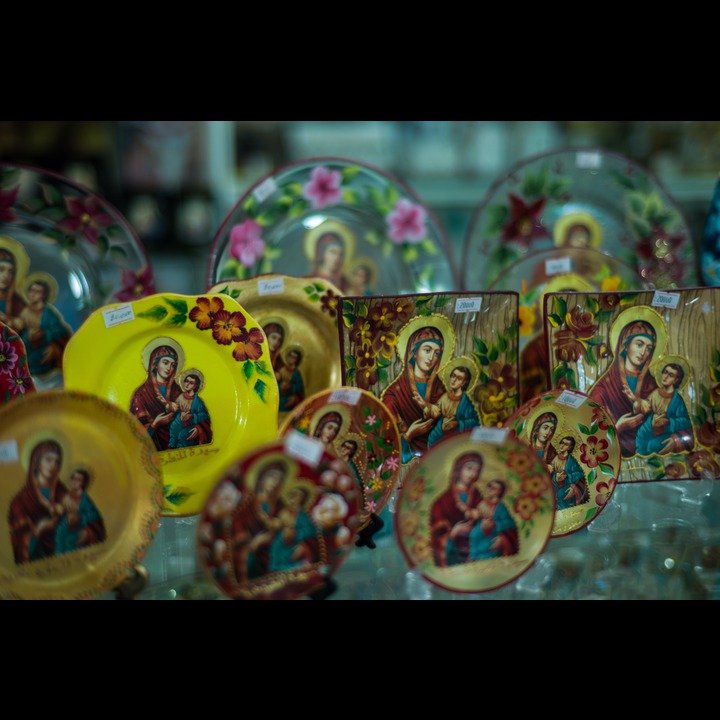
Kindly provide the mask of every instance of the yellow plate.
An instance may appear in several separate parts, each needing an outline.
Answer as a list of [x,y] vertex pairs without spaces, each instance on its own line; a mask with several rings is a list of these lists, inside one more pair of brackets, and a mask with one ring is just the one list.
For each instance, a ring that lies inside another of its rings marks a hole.
[[[65,388],[87,390],[110,400],[137,416],[151,435],[159,452],[165,482],[163,516],[185,516],[199,513],[211,489],[228,464],[243,453],[276,436],[278,421],[278,387],[270,366],[267,339],[256,321],[230,296],[211,292],[198,296],[160,293],[122,305],[106,306],[95,311],[74,334],[65,351],[63,368]],[[169,371],[170,403],[160,395],[158,379]]]
[[307,397],[327,389],[341,386],[341,369],[338,324],[337,319],[341,293],[335,285],[321,278],[302,278],[279,274],[269,274],[253,279],[221,282],[211,287],[209,291],[225,293],[237,299],[265,330],[273,357],[273,363],[279,387],[279,418],[280,422]]
[[[0,599],[92,599],[116,588],[126,579],[144,556],[158,528],[162,505],[162,474],[153,443],[135,418],[109,401],[87,393],[52,388],[42,392],[27,394],[0,408],[0,507]],[[39,497],[41,485],[48,487],[49,497]]]

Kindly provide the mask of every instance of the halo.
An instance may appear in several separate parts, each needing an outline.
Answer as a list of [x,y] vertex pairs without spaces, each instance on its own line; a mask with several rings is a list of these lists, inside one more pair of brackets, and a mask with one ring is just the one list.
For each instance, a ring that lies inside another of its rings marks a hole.
[[663,368],[669,363],[679,364],[682,369],[684,374],[682,382],[676,387],[676,391],[682,389],[689,381],[691,370],[689,363],[684,357],[674,354],[670,354],[661,356],[650,365],[650,371],[655,379],[659,387],[661,387],[660,377]]
[[574,273],[554,275],[545,285],[542,294],[553,292],[563,292],[567,291],[586,292],[596,290],[595,286],[583,277]]
[[72,444],[68,438],[62,433],[55,429],[50,430],[44,429],[34,433],[27,438],[21,450],[20,457],[22,466],[27,474],[29,468],[30,458],[33,450],[38,444],[46,440],[52,440],[60,444],[63,452],[63,465],[66,465],[72,449]]
[[346,440],[354,440],[357,444],[357,449],[355,454],[352,458],[352,460],[361,472],[363,472],[366,464],[365,438],[355,432],[347,432],[337,438],[334,444],[335,446],[335,451],[339,454],[339,448]]
[[304,348],[297,342],[292,342],[288,347],[283,350],[282,355],[284,360],[287,361],[287,356],[291,351],[295,351],[299,352],[300,356],[300,360],[297,367],[299,367],[304,359],[306,354]]
[[370,256],[358,256],[351,261],[347,266],[347,275],[349,278],[359,266],[364,266],[368,268],[370,275],[368,279],[368,287],[374,287],[378,274],[379,274],[376,262]]
[[265,327],[271,324],[276,324],[280,326],[283,331],[283,343],[287,340],[288,336],[288,326],[285,320],[277,316],[268,316],[270,317],[263,318],[261,322],[259,323],[263,332],[266,336],[267,340],[267,334],[265,330]]
[[17,241],[7,236],[0,236],[0,247],[5,249],[12,253],[15,258],[16,266],[15,282],[17,286],[27,273],[30,265],[30,259],[28,254],[23,245]]
[[299,477],[287,482],[281,489],[280,496],[286,506],[289,504],[289,494],[296,488],[303,488],[307,493],[307,498],[302,507],[307,511],[315,505],[320,490],[316,484],[310,480],[305,478]]
[[553,236],[556,247],[566,246],[566,235],[569,229],[574,225],[582,225],[586,227],[590,235],[588,247],[593,248],[599,248],[602,238],[602,228],[598,221],[591,215],[585,212],[570,212],[560,217],[555,223],[553,230]]
[[340,436],[341,430],[350,428],[350,422],[351,408],[343,403],[330,403],[323,406],[315,412],[311,419],[309,430],[309,435],[314,438],[317,427],[321,419],[327,414],[331,412],[337,412],[341,417],[342,421],[338,436]]
[[558,428],[563,427],[565,423],[565,417],[562,409],[553,404],[552,408],[549,408],[547,404],[543,405],[541,404],[532,415],[529,416],[523,432],[528,443],[532,443],[532,431],[536,421],[541,416],[549,412],[555,415],[557,419],[556,429],[553,435],[553,439],[557,436]]
[[247,489],[256,492],[258,481],[262,473],[269,465],[277,463],[281,464],[285,470],[285,479],[297,475],[297,466],[294,460],[280,452],[274,452],[269,454],[264,455],[261,462],[255,461],[248,470],[247,481]]
[[184,367],[184,352],[178,342],[168,337],[157,337],[148,343],[142,351],[142,360],[144,368],[148,371],[148,368],[150,357],[155,349],[162,345],[167,345],[173,348],[176,352],[178,356],[178,360],[177,369]]
[[338,234],[343,241],[345,246],[344,263],[346,265],[350,262],[354,255],[356,238],[354,234],[348,226],[337,220],[326,219],[318,225],[306,232],[304,240],[304,250],[307,258],[313,267],[315,263],[316,251],[317,243],[320,237],[326,233],[333,232]]
[[470,372],[470,379],[467,387],[463,392],[469,394],[474,387],[479,376],[479,370],[474,359],[468,356],[459,356],[452,359],[442,367],[441,377],[446,388],[449,388],[449,379],[451,374],[456,367],[461,366],[467,367]]
[[196,394],[199,394],[202,390],[204,388],[205,382],[204,374],[196,368],[188,368],[181,373],[178,378],[181,388],[187,375],[192,374],[199,376],[199,382],[198,386],[196,390]]
[[[582,437],[570,426],[563,424],[562,426],[559,419],[558,425],[554,434],[553,439],[556,449],[561,439],[568,436],[572,437],[575,442],[573,450],[569,454],[573,457],[575,452],[579,451],[582,440]],[[578,461],[578,456],[574,458]]]
[[635,306],[622,311],[614,320],[610,329],[609,338],[612,352],[617,354],[617,344],[623,328],[630,322],[641,320],[645,321],[651,324],[655,330],[656,334],[656,342],[654,353],[658,355],[663,353],[667,343],[667,329],[665,323],[659,313],[649,306]]
[[53,304],[57,298],[59,289],[56,279],[51,275],[42,271],[38,271],[27,275],[23,283],[23,295],[27,300],[27,290],[33,282],[40,281],[47,283],[49,289],[48,296],[45,300],[46,304]]
[[446,363],[451,359],[454,353],[455,339],[455,334],[454,327],[444,315],[436,314],[432,314],[427,316],[416,316],[409,320],[398,332],[398,342],[396,346],[396,352],[398,357],[404,364],[406,355],[407,342],[412,334],[417,330],[423,327],[435,327],[442,332],[444,340],[443,354],[438,368],[443,368]]

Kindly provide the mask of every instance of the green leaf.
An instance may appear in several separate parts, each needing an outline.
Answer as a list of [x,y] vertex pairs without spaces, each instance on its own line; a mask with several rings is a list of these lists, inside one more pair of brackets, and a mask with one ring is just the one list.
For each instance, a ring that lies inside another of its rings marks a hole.
[[162,297],[165,301],[175,312],[187,315],[188,311],[187,303],[185,299],[180,299],[169,297]]
[[167,308],[161,305],[156,305],[143,312],[138,312],[138,317],[146,318],[150,320],[159,321],[163,320],[168,314]]
[[587,436],[592,434],[592,431],[586,425],[582,423],[578,423],[578,428],[583,434]]
[[258,374],[265,377],[274,376],[274,373],[272,369],[265,360],[259,360],[254,362],[255,369]]
[[166,319],[164,322],[165,325],[169,325],[174,327],[178,327],[184,325],[187,320],[187,315],[183,314],[174,314]]
[[255,383],[253,389],[256,395],[264,402],[266,402],[267,390],[268,386],[262,379],[258,379]]
[[606,463],[599,463],[599,466],[602,471],[606,474],[612,476],[614,476],[614,471],[615,473],[613,466],[610,465]]
[[564,318],[567,313],[567,304],[565,300],[561,296],[553,295],[554,314],[561,318],[560,322],[562,322],[562,318]]
[[123,247],[116,245],[110,245],[109,248],[109,254],[113,261],[117,263],[122,263],[126,261],[128,257],[127,251]]

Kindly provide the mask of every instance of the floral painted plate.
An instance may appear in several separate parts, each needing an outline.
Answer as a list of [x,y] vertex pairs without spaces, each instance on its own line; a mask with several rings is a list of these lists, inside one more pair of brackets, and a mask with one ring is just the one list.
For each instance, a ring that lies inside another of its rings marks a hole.
[[216,284],[208,291],[228,294],[239,302],[262,327],[267,337],[271,363],[278,383],[279,395],[279,418],[280,422],[307,397],[324,390],[340,386],[341,372],[337,317],[341,298],[339,289],[327,281],[317,278],[304,278],[274,274],[243,280],[227,281]]
[[385,405],[370,392],[356,388],[341,387],[320,392],[309,398],[289,414],[280,427],[280,437],[292,432],[299,432],[317,439],[331,452],[347,462],[360,491],[362,500],[360,509],[361,529],[369,524],[372,514],[379,515],[392,496],[399,478],[400,466],[400,439],[396,423]]
[[620,446],[613,420],[603,407],[583,393],[576,391],[556,389],[544,393],[523,404],[505,423],[512,435],[527,443],[548,469],[556,497],[556,510],[552,537],[567,535],[584,527],[594,520],[610,499],[615,488],[620,468]]
[[34,393],[36,389],[35,383],[29,371],[26,348],[19,335],[7,325],[0,321],[0,405],[4,405],[14,398],[19,397],[27,393]]
[[278,387],[270,364],[268,342],[259,325],[234,298],[214,292],[196,296],[161,293],[120,305],[112,305],[96,310],[73,336],[66,349],[63,369],[66,388],[90,391],[115,403],[138,418],[159,452],[165,483],[163,515],[185,516],[200,513],[209,492],[226,466],[238,455],[276,436],[278,424]]
[[524,403],[547,389],[547,361],[545,357],[543,310],[542,299],[545,292],[556,290],[588,291],[593,290],[640,290],[648,286],[641,276],[631,267],[611,256],[590,248],[550,248],[530,252],[504,270],[490,286],[490,290],[513,290],[519,293],[520,400]]
[[632,160],[617,153],[591,148],[565,148],[526,158],[514,166],[493,184],[475,210],[467,231],[462,254],[461,289],[488,289],[503,271],[531,251],[556,247],[575,247],[596,249],[611,255],[637,272],[651,287],[662,288],[688,287],[697,284],[696,255],[691,230],[678,204],[653,175]]
[[208,286],[230,279],[242,279],[272,272],[300,276],[313,276],[329,280],[344,294],[370,295],[392,292],[421,292],[451,290],[457,287],[451,245],[430,210],[411,189],[389,174],[352,160],[321,156],[286,165],[264,177],[243,195],[224,220],[214,239],[208,273]]
[[291,600],[323,591],[331,577],[353,548],[360,524],[358,486],[346,463],[331,453],[316,440],[296,431],[246,452],[229,466],[213,488],[199,518],[197,540],[199,563],[210,579],[230,598],[246,600]]
[[111,402],[88,393],[49,388],[42,392],[28,394],[0,407],[0,506],[0,599],[93,599],[115,589],[131,575],[146,553],[160,522],[163,490],[162,475],[154,445],[138,421]]
[[426,580],[442,589],[462,593],[479,593],[497,589],[515,580],[531,567],[546,546],[552,532],[555,498],[547,468],[524,442],[511,435],[507,429],[479,427],[448,437],[427,453],[422,462],[414,465],[400,489],[395,512],[395,531],[402,552],[411,568],[417,568]]
[[607,410],[617,429],[622,460],[618,483],[664,480],[694,480],[720,477],[720,288],[684,288],[670,291],[547,293],[544,298],[547,353],[550,363],[550,388],[569,388],[585,393]]
[[706,286],[720,286],[720,177],[717,178],[703,228],[700,244],[700,262],[702,278]]
[[40,389],[62,385],[62,356],[68,340],[94,309],[108,303],[128,301],[154,293],[154,279],[145,250],[137,234],[122,215],[112,205],[95,193],[60,175],[38,168],[10,163],[0,163],[0,321],[7,323],[19,333],[28,351],[29,369]]

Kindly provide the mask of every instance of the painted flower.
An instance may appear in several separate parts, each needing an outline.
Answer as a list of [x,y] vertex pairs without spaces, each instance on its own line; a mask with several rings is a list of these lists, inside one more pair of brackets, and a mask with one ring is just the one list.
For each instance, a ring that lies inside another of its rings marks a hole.
[[542,197],[531,204],[526,204],[523,198],[513,193],[508,194],[510,218],[503,228],[502,239],[506,241],[515,241],[527,247],[536,239],[548,237],[548,233],[541,223],[539,219],[546,203],[546,198]]
[[534,306],[530,305],[521,305],[518,309],[519,331],[520,336],[528,336],[533,335],[536,321],[536,315]]
[[623,283],[622,279],[619,275],[615,274],[606,277],[601,280],[600,290],[608,292],[617,290],[622,288]]
[[672,461],[665,466],[664,471],[664,479],[679,479],[687,476],[687,469],[683,463],[678,461]]
[[404,322],[410,319],[415,313],[415,307],[413,301],[403,296],[398,296],[392,300],[397,319],[399,321]]
[[593,337],[597,331],[599,326],[592,311],[584,310],[579,306],[575,306],[565,315],[565,324],[574,334],[578,339],[587,341]]
[[580,448],[581,456],[581,462],[589,468],[593,468],[598,466],[598,464],[607,462],[609,455],[607,451],[608,445],[608,441],[604,438],[599,438],[595,435],[591,435],[582,443]]
[[321,309],[323,312],[327,312],[331,317],[336,317],[338,312],[338,308],[341,298],[335,294],[333,290],[328,288],[326,294],[320,297]]
[[562,362],[575,362],[585,354],[585,347],[578,341],[573,331],[568,329],[561,329],[556,332],[553,342],[556,359]]
[[598,296],[598,303],[601,311],[610,311],[615,309],[619,305],[620,299],[620,295],[617,293],[609,292],[606,294]]
[[34,383],[26,366],[17,369],[16,375],[10,374],[10,378],[9,387],[10,391],[13,396],[24,394],[29,390],[34,389]]
[[144,297],[155,292],[154,278],[151,268],[147,264],[137,274],[127,269],[121,269],[121,278],[122,288],[114,296],[121,301],[130,301]]
[[98,198],[88,197],[84,201],[78,198],[66,198],[66,203],[69,215],[58,222],[58,227],[69,234],[74,235],[80,234],[93,245],[97,245],[99,235],[99,231],[113,224],[113,217],[105,212]]
[[11,374],[17,364],[19,357],[12,343],[6,341],[0,340],[0,374]]
[[600,430],[607,431],[610,425],[610,421],[607,414],[603,408],[599,406],[592,407],[591,424],[592,425],[596,424]]
[[265,241],[261,238],[262,228],[254,219],[248,219],[234,226],[230,233],[230,252],[231,256],[239,260],[242,265],[249,268],[253,266],[263,255],[265,248]]
[[700,478],[706,477],[711,478],[716,478],[720,476],[720,466],[712,454],[705,450],[700,450],[689,454],[686,459],[689,467],[692,473],[693,477]]
[[698,442],[707,448],[712,452],[716,454],[720,454],[720,427],[715,423],[711,421],[705,421],[697,431],[697,436]]
[[526,475],[531,471],[535,464],[534,459],[525,452],[520,452],[514,449],[509,452],[506,462],[506,465],[512,470],[522,476]]
[[242,333],[247,320],[242,313],[236,311],[232,313],[226,310],[221,310],[215,314],[213,320],[212,331],[213,337],[218,344],[228,345],[232,342],[238,342],[242,340]]
[[352,327],[349,332],[349,337],[352,343],[358,346],[362,346],[371,342],[373,334],[371,326],[365,317],[357,317],[354,322]]
[[388,331],[379,331],[374,337],[372,341],[372,350],[377,354],[390,359],[392,357],[398,342],[398,337],[396,333]]
[[529,521],[538,510],[538,504],[537,497],[525,494],[522,494],[516,498],[514,505],[515,512],[521,517],[523,521]]
[[514,374],[513,366],[507,363],[504,364],[497,361],[492,361],[489,367],[489,373],[492,379],[496,381],[503,390],[510,392],[517,386],[517,380]]
[[19,191],[19,186],[8,190],[0,189],[0,221],[8,223],[14,222],[17,218],[17,216],[13,208],[15,202]]
[[720,382],[710,389],[710,401],[712,406],[720,404]]
[[206,330],[212,328],[214,323],[214,318],[217,313],[223,310],[224,306],[222,299],[216,296],[210,298],[202,297],[197,298],[197,304],[190,312],[188,317],[191,321],[196,323],[196,327],[201,330]]
[[323,166],[317,166],[312,169],[309,181],[303,185],[303,195],[311,204],[314,209],[319,209],[340,202],[342,198],[341,182],[342,178],[340,171],[335,170],[331,170]]
[[474,391],[474,397],[481,412],[484,426],[499,426],[508,418],[508,412],[506,406],[507,393],[496,380],[491,380],[486,384],[477,386]]
[[421,536],[416,536],[413,546],[413,554],[419,564],[431,559],[432,553],[428,538]]
[[397,319],[397,313],[392,302],[385,301],[378,305],[375,305],[369,309],[367,319],[374,328],[388,330],[392,329],[394,321]]
[[392,456],[387,457],[385,461],[385,466],[393,473],[397,472],[399,465],[399,461],[398,456],[394,455],[390,455]]
[[419,518],[417,512],[413,510],[410,510],[402,515],[399,520],[400,532],[402,536],[413,536],[417,531],[419,527]]
[[597,506],[602,507],[609,501],[616,485],[616,478],[609,478],[611,479],[601,481],[597,484],[596,489],[595,502]]
[[349,508],[343,497],[336,493],[328,492],[323,494],[318,503],[313,507],[312,512],[313,520],[322,526],[330,528],[341,522],[347,516]]
[[252,328],[249,331],[243,327],[239,331],[239,336],[236,340],[236,345],[232,353],[233,357],[238,361],[252,360],[256,361],[263,355],[262,344],[264,339],[262,331],[258,328]]
[[406,241],[412,244],[420,243],[426,236],[426,228],[427,212],[423,207],[404,198],[400,198],[394,208],[386,217],[388,228],[388,236],[394,243],[398,244]]
[[361,364],[359,358],[357,363],[356,380],[357,386],[361,389],[368,390],[370,387],[378,382],[377,365],[376,367],[374,357],[370,361],[365,364]]
[[531,496],[538,497],[548,488],[548,484],[541,474],[536,473],[523,478],[521,485],[522,494],[526,494]]

